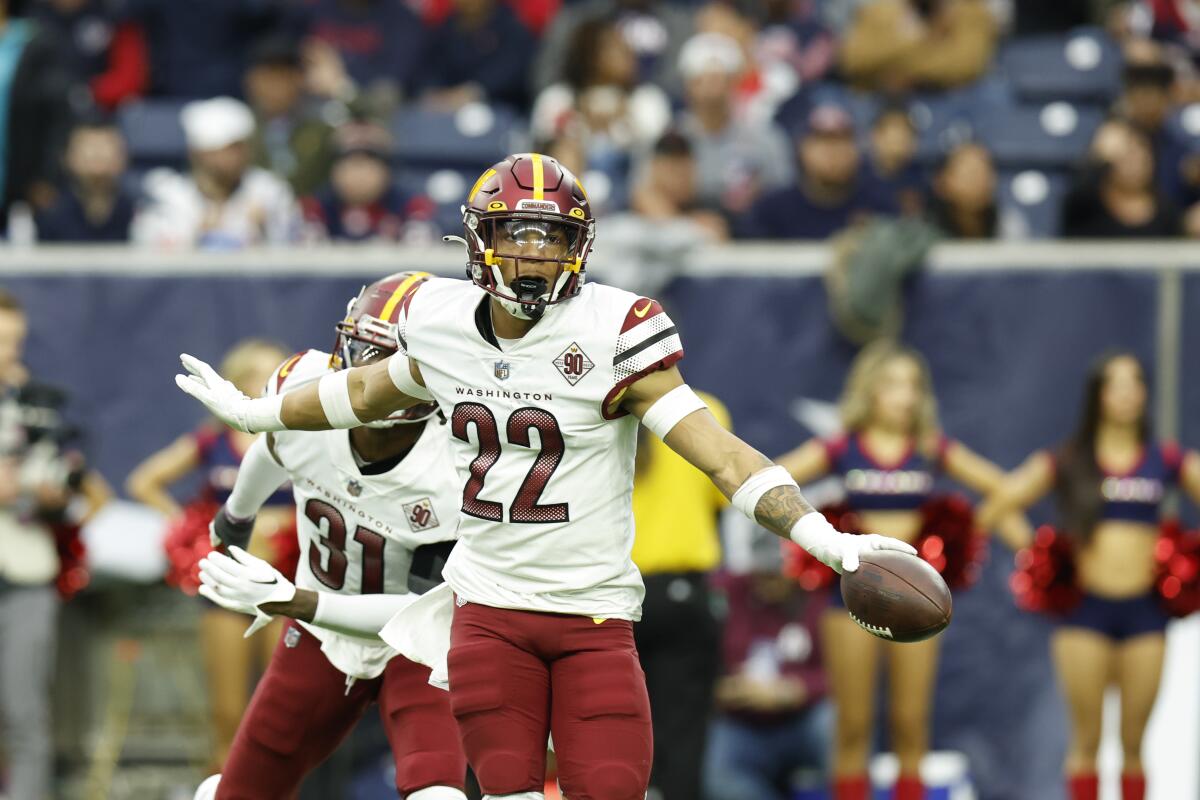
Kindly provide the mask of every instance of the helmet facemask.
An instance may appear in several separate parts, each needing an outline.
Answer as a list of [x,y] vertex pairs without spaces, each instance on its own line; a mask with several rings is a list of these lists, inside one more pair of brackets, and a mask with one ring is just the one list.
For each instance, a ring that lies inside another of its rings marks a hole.
[[[548,307],[568,299],[578,293],[585,279],[583,266],[595,235],[593,222],[555,215],[535,213],[498,214],[481,217],[473,211],[464,208],[465,231],[468,236],[467,246],[471,257],[469,268],[472,279],[499,300],[504,309],[518,319],[536,320],[541,318]],[[553,279],[541,274],[531,274],[525,263],[542,262],[556,265],[557,269]],[[505,281],[503,270],[504,262],[514,262],[512,281]]]

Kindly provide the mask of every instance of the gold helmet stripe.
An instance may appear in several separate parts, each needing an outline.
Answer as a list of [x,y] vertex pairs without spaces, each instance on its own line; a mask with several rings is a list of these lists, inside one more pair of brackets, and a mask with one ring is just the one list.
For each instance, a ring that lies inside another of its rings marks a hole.
[[531,153],[533,176],[533,200],[544,200],[544,167],[541,154],[535,153]]
[[489,168],[481,175],[472,188],[468,195],[467,202],[469,203],[473,202],[475,196],[485,183],[496,174],[494,170]]
[[391,316],[397,306],[411,287],[416,283],[432,275],[427,272],[418,272],[411,275],[399,284],[383,308],[381,314],[381,319],[385,322],[391,323]]

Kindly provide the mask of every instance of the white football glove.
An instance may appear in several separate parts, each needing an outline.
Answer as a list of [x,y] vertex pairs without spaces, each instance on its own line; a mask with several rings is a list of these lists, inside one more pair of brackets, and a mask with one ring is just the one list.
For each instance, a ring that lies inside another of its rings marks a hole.
[[818,512],[811,512],[800,519],[791,530],[791,539],[806,550],[814,557],[839,573],[855,572],[859,567],[861,553],[880,550],[894,550],[916,556],[917,552],[912,546],[900,540],[875,534],[858,535],[839,532]]
[[277,431],[284,429],[279,416],[282,403],[282,395],[253,399],[248,397],[229,381],[224,379],[206,362],[186,354],[181,354],[180,361],[189,374],[176,374],[175,381],[178,387],[201,402],[219,419],[230,427],[245,432]]
[[224,609],[253,616],[254,620],[244,633],[247,638],[269,623],[273,617],[259,608],[263,603],[288,602],[294,598],[296,589],[292,583],[267,562],[249,554],[240,547],[231,546],[227,555],[214,551],[200,561],[200,594]]

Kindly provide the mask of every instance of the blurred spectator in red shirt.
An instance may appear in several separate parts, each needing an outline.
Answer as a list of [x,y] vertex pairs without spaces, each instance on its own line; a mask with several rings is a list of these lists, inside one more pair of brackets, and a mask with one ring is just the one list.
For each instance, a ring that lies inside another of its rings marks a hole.
[[437,239],[433,221],[434,206],[427,197],[408,197],[395,185],[390,164],[392,145],[389,132],[374,123],[350,122],[338,129],[335,135],[337,151],[329,185],[313,196],[302,200],[308,238],[315,240],[352,241],[377,240],[429,244]]
[[528,72],[537,47],[535,37],[508,5],[498,0],[453,0],[453,13],[429,33],[417,81],[418,87],[426,92],[426,100],[453,110],[472,100],[499,103],[522,109],[528,107]]
[[[813,785],[821,785],[826,769],[833,719],[826,695],[826,679],[821,659],[819,625],[828,595],[807,593],[794,581],[780,574],[778,563],[772,569],[762,566],[745,575],[722,574],[714,581],[716,590],[724,595],[728,609],[724,625],[722,652],[724,668],[716,688],[717,716],[710,725],[708,749],[704,763],[705,800],[785,800],[793,796],[793,776],[806,769]],[[778,554],[778,546],[773,539],[763,545]]]
[[135,198],[122,184],[128,162],[124,141],[118,128],[110,120],[88,119],[73,127],[64,157],[67,179],[61,188],[53,205],[35,215],[37,237],[40,242],[125,242],[129,240]]
[[[541,35],[560,10],[563,0],[501,0],[513,10],[530,31],[537,35]],[[424,0],[422,16],[428,26],[433,27],[444,21],[452,12],[455,0]]]
[[111,3],[104,0],[39,0],[31,10],[31,16],[53,36],[59,48],[62,62],[77,85],[87,87],[83,98],[71,97],[72,104],[82,108],[89,99],[104,110],[111,110],[123,102],[142,95],[149,85],[149,58],[145,38],[140,26],[133,22],[121,19]]

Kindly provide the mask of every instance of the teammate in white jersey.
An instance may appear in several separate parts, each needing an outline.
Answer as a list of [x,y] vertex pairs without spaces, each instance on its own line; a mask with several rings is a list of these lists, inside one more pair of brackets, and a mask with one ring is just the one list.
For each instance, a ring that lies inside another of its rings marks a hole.
[[[274,490],[290,478],[296,501],[300,559],[290,602],[260,605],[254,601],[278,591],[278,585],[251,584],[248,597],[214,592],[210,584],[200,591],[219,605],[258,616],[253,629],[269,619],[264,610],[298,618],[285,632],[242,720],[222,775],[208,780],[197,797],[239,800],[274,800],[293,796],[305,776],[337,747],[373,701],[377,702],[395,759],[397,791],[411,800],[462,800],[466,761],[446,693],[428,684],[430,670],[403,657],[378,638],[360,638],[322,627],[332,608],[369,604],[393,604],[373,626],[376,631],[415,588],[419,593],[437,579],[456,536],[461,490],[451,459],[446,426],[429,402],[354,431],[281,432],[258,438],[242,462],[234,490],[212,524],[214,534],[240,562],[215,553],[205,560],[201,577],[209,583],[214,570],[259,562],[245,552],[257,511]],[[271,376],[266,393],[279,395],[348,366],[370,363],[395,352],[395,319],[398,302],[409,288],[428,278],[428,273],[400,273],[365,286],[339,325],[334,355],[312,350],[292,356]]]
[[571,173],[550,157],[528,153],[511,156],[485,172],[472,189],[463,210],[469,281],[430,280],[405,295],[398,324],[400,350],[385,362],[337,373],[279,398],[248,399],[190,355],[177,383],[232,426],[245,430],[316,429],[357,426],[433,398],[449,418],[462,488],[460,540],[443,573],[455,596],[448,662],[451,701],[469,761],[488,797],[540,798],[547,732],[553,735],[563,793],[572,800],[641,800],[647,787],[653,749],[645,684],[634,647],[631,621],[638,619],[643,586],[630,558],[633,530],[631,498],[637,420],[712,479],[740,510],[780,535],[790,538],[839,571],[857,569],[860,552],[881,548],[916,552],[897,540],[839,533],[811,508],[788,473],[720,426],[674,366],[683,353],[676,327],[655,301],[583,280],[596,229],[584,189]]

